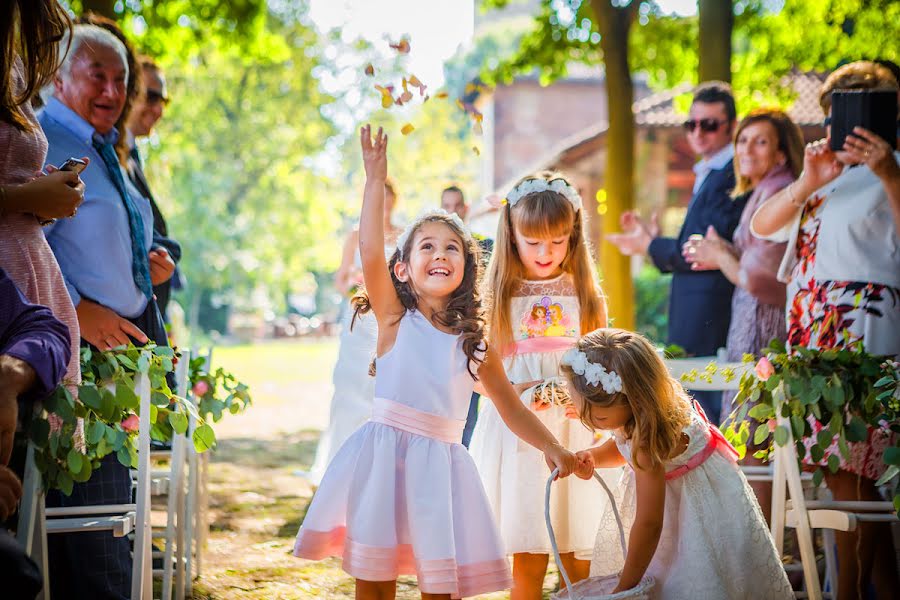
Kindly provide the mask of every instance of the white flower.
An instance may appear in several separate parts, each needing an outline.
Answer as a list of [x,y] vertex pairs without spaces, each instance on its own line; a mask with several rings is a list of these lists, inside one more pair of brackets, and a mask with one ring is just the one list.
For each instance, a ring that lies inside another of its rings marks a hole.
[[540,178],[536,179],[528,179],[517,186],[508,194],[506,200],[510,207],[514,206],[521,199],[530,194],[543,191],[552,191],[564,196],[572,205],[576,212],[582,208],[582,199],[578,193],[566,180],[559,178],[550,181]]
[[445,210],[441,208],[431,208],[421,211],[416,219],[409,224],[397,238],[397,247],[400,251],[402,256],[403,250],[410,235],[421,222],[430,217],[439,216],[449,217],[459,228],[464,233],[464,241],[467,242],[471,239],[471,234],[460,217],[455,213],[449,213]]
[[565,353],[562,358],[562,363],[568,366],[578,375],[582,376],[589,385],[596,386],[601,385],[607,394],[611,394],[622,391],[622,380],[616,372],[612,371],[607,371],[602,364],[590,362],[585,353],[576,348],[572,348]]

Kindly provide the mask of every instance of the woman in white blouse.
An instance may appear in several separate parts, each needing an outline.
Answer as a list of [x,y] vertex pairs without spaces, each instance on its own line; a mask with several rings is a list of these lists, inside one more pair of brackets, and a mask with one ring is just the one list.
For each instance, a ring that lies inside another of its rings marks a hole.
[[[806,146],[803,171],[798,179],[765,202],[751,219],[751,230],[757,237],[789,243],[779,270],[779,279],[787,282],[788,346],[820,349],[864,346],[867,353],[900,356],[900,152],[895,151],[897,139],[887,141],[864,129],[856,128],[841,151],[831,152],[828,138]],[[883,598],[900,589],[890,528],[887,524],[861,523],[856,532],[837,532],[839,573],[838,600],[864,597],[871,577]],[[874,483],[885,470],[882,454],[893,442],[890,430],[872,430],[867,441],[851,445],[850,457],[835,475],[825,469],[825,480],[836,500],[881,500]],[[873,89],[898,90],[898,83],[889,71],[873,62],[859,61],[839,68],[826,79],[819,97],[824,112],[830,117],[832,92],[839,89]],[[814,422],[814,434],[823,428]]]

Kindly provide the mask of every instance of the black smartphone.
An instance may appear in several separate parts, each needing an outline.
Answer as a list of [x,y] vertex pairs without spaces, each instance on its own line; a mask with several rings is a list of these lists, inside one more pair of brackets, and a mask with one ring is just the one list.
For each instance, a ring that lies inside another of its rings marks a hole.
[[60,171],[71,171],[80,174],[87,167],[87,163],[83,160],[74,157],[66,160],[59,168]]
[[839,90],[832,93],[831,136],[831,151],[842,151],[847,135],[852,134],[854,127],[861,126],[886,140],[891,148],[896,149],[897,136],[898,96],[897,91],[883,90]]

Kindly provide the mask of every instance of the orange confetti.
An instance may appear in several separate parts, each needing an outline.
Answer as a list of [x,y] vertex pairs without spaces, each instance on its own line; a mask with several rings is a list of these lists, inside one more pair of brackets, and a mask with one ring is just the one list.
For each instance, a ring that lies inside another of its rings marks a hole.
[[407,92],[408,90],[408,82],[406,78],[403,78],[402,81],[402,85],[404,92]]
[[401,134],[405,136],[409,134],[414,131],[415,127],[411,124],[408,123],[402,127],[401,130]]
[[469,95],[470,94],[478,89],[476,85],[472,83],[468,83],[465,87],[465,92],[464,90],[465,95]]
[[410,74],[409,79],[409,84],[415,87],[423,87],[423,85],[421,81],[414,75]]
[[478,147],[474,145],[472,149],[476,156],[480,156],[480,151]]
[[404,103],[408,102],[413,98],[413,94],[407,90],[402,93],[400,97],[401,101]]
[[375,73],[373,65],[370,62],[365,68],[365,74],[370,77],[374,76]]
[[483,115],[482,113],[478,111],[473,109],[473,113],[472,115],[476,123],[481,123],[483,120]]
[[441,91],[443,92],[439,92],[434,96],[439,99],[443,99],[448,98],[449,93]]
[[411,48],[408,38],[403,38],[396,44],[389,44],[391,48],[402,54],[407,54],[410,52]]

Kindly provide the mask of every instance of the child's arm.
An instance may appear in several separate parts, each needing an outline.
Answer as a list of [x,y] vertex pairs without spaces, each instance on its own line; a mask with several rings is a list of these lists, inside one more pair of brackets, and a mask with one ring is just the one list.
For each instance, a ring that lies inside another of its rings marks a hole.
[[380,326],[389,317],[403,312],[403,308],[392,282],[384,254],[384,227],[383,222],[384,188],[387,175],[387,160],[386,155],[388,138],[379,127],[373,143],[370,126],[366,125],[361,130],[361,144],[366,177],[362,211],[358,236],[363,273],[370,304]]
[[513,433],[545,454],[548,466],[558,468],[560,477],[568,476],[574,469],[575,459],[574,455],[561,446],[552,434],[522,402],[507,378],[499,355],[494,351],[489,349],[478,371],[479,378],[483,384],[488,396],[494,403],[500,416]]
[[614,440],[610,439],[604,443],[576,453],[577,464],[575,474],[582,479],[592,479],[594,470],[598,468],[613,468],[621,466],[625,464],[625,460],[620,453]]
[[[665,472],[662,465],[652,469],[642,469],[637,466],[638,458],[633,466],[635,477],[637,507],[635,519],[630,534],[627,554],[624,567],[617,586],[613,593],[631,589],[640,582],[656,550],[662,530],[665,504]],[[644,458],[641,464],[648,464],[648,459]]]

